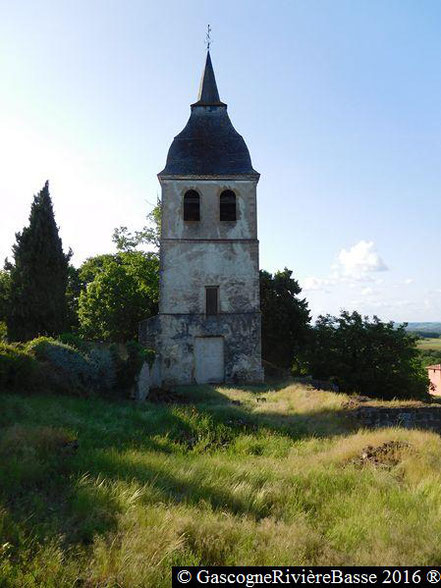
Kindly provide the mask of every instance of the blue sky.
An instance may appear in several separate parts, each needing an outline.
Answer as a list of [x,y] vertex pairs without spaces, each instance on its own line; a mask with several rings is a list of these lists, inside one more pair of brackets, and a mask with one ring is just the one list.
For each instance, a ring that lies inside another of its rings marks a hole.
[[416,321],[441,320],[440,224],[441,218],[441,5],[438,1],[374,0],[231,1],[215,2],[165,0],[161,3],[135,0],[0,1],[0,200],[0,257],[9,256],[15,233],[26,224],[33,195],[49,179],[56,215],[65,248],[72,247],[76,266],[88,256],[113,250],[111,236],[114,226],[141,227],[160,190],[156,175],[163,167],[170,142],[186,123],[190,103],[195,100],[205,57],[204,37],[207,22],[213,27],[212,57],[221,98],[228,103],[231,120],[248,144],[255,168],[262,174],[258,189],[259,234],[261,267],[272,271],[288,266],[300,282],[314,314],[354,309],[386,319]]

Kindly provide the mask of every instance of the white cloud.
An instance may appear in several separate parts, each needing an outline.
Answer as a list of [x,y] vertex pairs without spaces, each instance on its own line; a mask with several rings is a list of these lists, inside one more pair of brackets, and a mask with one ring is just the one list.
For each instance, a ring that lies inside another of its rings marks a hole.
[[302,289],[306,291],[317,291],[322,290],[326,291],[326,289],[329,284],[329,281],[330,280],[316,277],[310,276],[305,278],[302,282]]
[[[371,273],[388,270],[387,267],[378,253],[373,242],[361,240],[357,243],[348,249],[341,249],[338,255],[336,263],[331,266],[331,273],[326,277],[308,276],[301,281],[303,291],[319,291],[328,293],[334,288],[344,284],[346,288],[355,289],[360,287],[360,282],[368,282],[374,284],[382,284],[383,280],[378,278],[374,279]],[[360,292],[364,295],[368,295],[373,294],[373,288],[366,287]]]
[[367,241],[361,240],[350,248],[341,250],[338,256],[338,263],[333,266],[338,276],[356,279],[364,279],[368,278],[370,273],[387,270],[387,267],[376,250],[373,241]]
[[408,279],[405,279],[403,283],[406,285],[410,285],[411,284],[414,282],[414,279],[410,278],[406,278]]

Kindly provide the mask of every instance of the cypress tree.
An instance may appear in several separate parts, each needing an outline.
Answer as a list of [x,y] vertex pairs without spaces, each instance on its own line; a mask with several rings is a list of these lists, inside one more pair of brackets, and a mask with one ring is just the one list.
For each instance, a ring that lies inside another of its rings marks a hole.
[[55,219],[47,181],[38,195],[34,196],[29,219],[29,226],[24,228],[21,233],[16,233],[16,243],[13,247],[14,262],[11,268],[11,295],[8,319],[8,336],[11,341],[26,341],[40,335],[55,336],[63,331],[67,315],[66,292],[68,273],[68,263],[72,253],[63,253],[62,245]]

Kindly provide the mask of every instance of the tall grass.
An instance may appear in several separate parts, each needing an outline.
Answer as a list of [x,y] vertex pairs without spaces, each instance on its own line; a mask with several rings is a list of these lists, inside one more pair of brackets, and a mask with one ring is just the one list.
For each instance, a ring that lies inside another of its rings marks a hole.
[[[276,389],[267,388],[243,389],[196,387],[182,390],[186,404],[136,406],[132,404],[73,398],[0,396],[0,587],[116,586],[131,587],[170,586],[170,566],[183,564],[372,565],[441,565],[441,440],[437,434],[399,429],[371,431],[356,429],[344,395],[316,391],[295,384]],[[390,440],[405,441],[396,464],[362,464],[356,459],[367,445],[380,445]]]

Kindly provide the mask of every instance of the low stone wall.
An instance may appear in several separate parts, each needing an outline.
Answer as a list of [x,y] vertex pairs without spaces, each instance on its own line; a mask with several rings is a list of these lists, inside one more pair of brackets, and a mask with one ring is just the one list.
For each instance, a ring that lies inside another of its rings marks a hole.
[[149,395],[151,389],[154,388],[160,387],[161,383],[160,367],[158,359],[156,357],[153,365],[149,366],[148,362],[144,362],[136,381],[135,392],[135,399],[138,401],[145,401]]
[[386,407],[362,406],[355,409],[352,414],[359,423],[367,427],[379,428],[386,427],[401,427],[411,429],[418,429],[429,430],[441,433],[441,407],[423,406],[412,407]]

